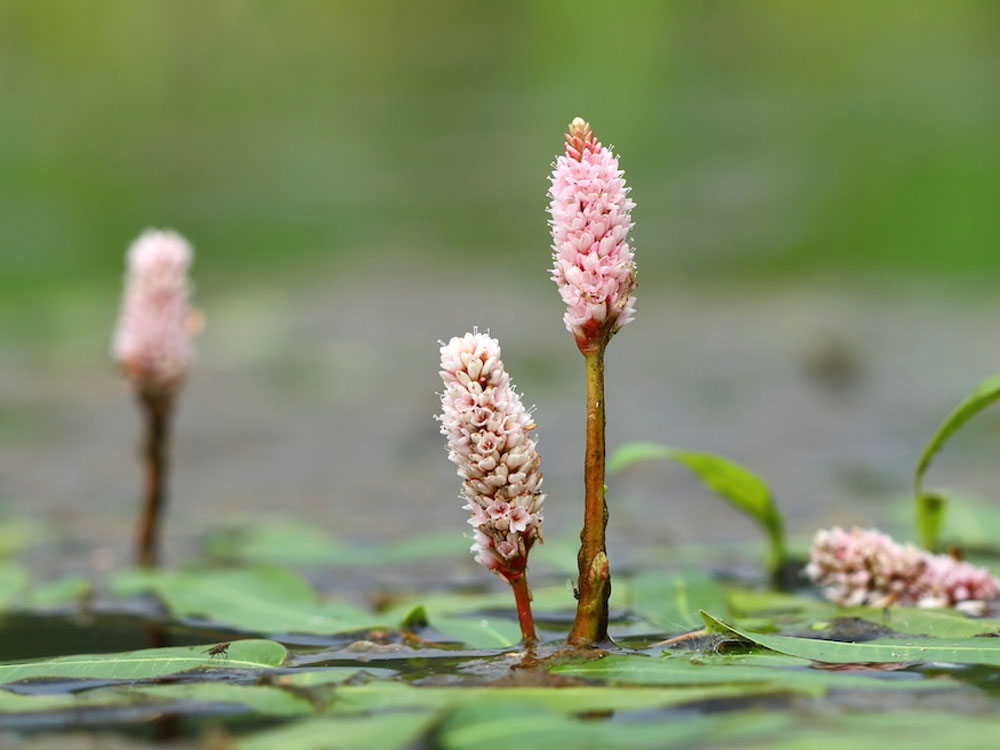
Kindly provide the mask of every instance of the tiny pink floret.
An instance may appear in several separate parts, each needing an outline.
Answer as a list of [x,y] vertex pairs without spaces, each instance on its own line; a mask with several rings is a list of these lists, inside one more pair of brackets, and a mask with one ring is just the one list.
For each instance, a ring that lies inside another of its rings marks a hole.
[[453,338],[441,348],[441,375],[445,388],[442,397],[441,431],[447,438],[450,460],[458,466],[458,474],[463,480],[463,496],[471,516],[469,523],[476,529],[472,549],[477,561],[509,582],[513,582],[524,575],[528,553],[535,542],[541,540],[542,504],[540,460],[535,441],[528,435],[536,428],[505,372],[497,340],[479,332]]
[[813,581],[824,588],[826,597],[843,606],[885,606],[891,604],[937,608],[957,607],[977,612],[977,605],[1000,597],[1000,582],[988,571],[946,555],[933,555],[910,544],[901,545],[874,529],[866,530],[855,528],[848,532],[838,527],[818,532],[814,540],[806,572]]
[[141,391],[148,393],[173,393],[181,382],[193,357],[193,315],[190,305],[191,288],[187,275],[193,256],[192,248],[181,235],[169,230],[160,231],[150,229],[135,240],[128,250],[124,292],[119,320],[113,343],[113,356],[125,373]]
[[592,349],[602,345],[634,317],[636,272],[633,252],[628,242],[628,235],[632,226],[631,211],[635,204],[628,197],[629,190],[614,153],[597,141],[588,123],[575,117],[565,137],[565,154],[558,157],[551,176],[549,211],[553,258],[552,276],[567,307],[564,322],[582,350]]

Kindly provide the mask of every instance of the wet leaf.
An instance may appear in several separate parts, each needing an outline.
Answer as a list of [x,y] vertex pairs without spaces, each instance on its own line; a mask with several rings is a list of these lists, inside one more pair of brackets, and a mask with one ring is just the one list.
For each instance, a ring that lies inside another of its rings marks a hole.
[[622,655],[612,655],[599,660],[584,663],[554,667],[551,671],[558,674],[626,685],[714,685],[733,684],[754,685],[758,687],[748,688],[745,694],[783,692],[794,692],[819,697],[831,688],[860,690],[907,689],[940,689],[957,686],[955,682],[923,679],[908,675],[903,679],[881,680],[876,678],[834,674],[807,669],[774,667],[736,662],[730,666],[723,657],[703,663],[681,656],[668,655],[661,657]]
[[[76,709],[80,704],[76,696],[69,694],[41,695],[26,695],[14,693],[0,689],[0,714],[17,714],[62,711]],[[103,702],[95,702],[95,705],[103,705]]]
[[118,595],[128,595],[147,590],[161,598],[175,616],[182,618],[204,618],[216,623],[250,632],[263,633],[295,632],[321,634],[347,633],[385,625],[384,620],[345,603],[319,601],[315,593],[303,579],[288,570],[270,567],[246,569],[211,569],[184,571],[132,571],[114,576],[111,584]]
[[855,643],[762,634],[739,630],[705,613],[706,621],[743,639],[781,653],[827,663],[875,663],[908,662],[920,663],[935,662],[1000,666],[1000,639],[976,638],[879,639]]
[[323,718],[309,719],[246,735],[239,739],[236,746],[240,750],[334,750],[393,750],[410,747],[419,736],[428,730],[434,718],[434,713],[426,712],[395,712],[389,717],[379,715],[359,718]]
[[572,748],[576,750],[636,750],[683,746],[697,742],[711,747],[714,742],[735,735],[745,738],[780,731],[788,720],[777,715],[749,714],[736,718],[696,716],[642,721],[617,722],[598,719],[577,719],[558,714],[534,704],[508,700],[481,705],[469,705],[456,709],[444,719],[434,737],[434,746],[447,750],[550,750],[554,748]]
[[685,466],[704,482],[707,487],[758,523],[767,535],[769,546],[768,570],[773,573],[779,570],[786,560],[786,548],[782,518],[773,500],[770,489],[762,479],[745,467],[714,454],[684,451],[668,446],[655,443],[638,442],[625,444],[612,453],[608,460],[608,473],[614,473],[641,461],[663,458],[671,459]]
[[967,638],[1000,631],[1000,619],[972,619],[952,610],[943,610],[897,607],[887,609],[859,608],[839,610],[839,617],[858,617],[900,633],[943,638]]
[[512,647],[521,641],[521,633],[519,625],[515,622],[497,617],[457,617],[434,613],[429,618],[430,624],[433,628],[443,634],[447,639],[462,643],[469,647],[479,649],[500,649]]
[[934,456],[957,431],[977,414],[989,406],[1000,398],[1000,376],[993,376],[984,381],[951,412],[939,426],[920,456],[914,475],[914,495],[917,506],[917,524],[923,535],[922,541],[928,549],[936,548],[938,541],[936,534],[940,527],[944,511],[943,498],[938,498],[941,502],[928,502],[929,495],[923,491],[923,480]]
[[432,627],[451,641],[462,643],[469,647],[478,649],[507,648],[520,642],[521,634],[519,626],[511,621],[495,617],[458,617],[446,614],[432,604],[430,610],[434,613],[429,615],[427,606],[419,605],[408,612],[401,622],[401,628],[413,632]]
[[283,686],[306,687],[313,687],[340,684],[362,675],[366,675],[372,678],[387,678],[396,675],[395,670],[369,667],[353,667],[301,668],[294,671],[282,674],[274,679],[277,684]]
[[766,649],[756,649],[752,651],[719,653],[711,650],[691,656],[690,661],[700,664],[731,666],[786,667],[809,667],[811,663],[809,660],[777,653]]
[[[164,701],[189,701],[201,704],[227,704],[241,706],[257,714],[267,716],[289,716],[316,713],[317,707],[309,698],[278,687],[258,685],[240,685],[215,680],[206,682],[169,685],[138,686],[124,691],[126,695]],[[228,663],[219,663],[219,667],[225,667]],[[99,694],[104,691],[91,691]]]
[[281,666],[287,654],[283,646],[272,641],[260,640],[233,641],[224,657],[213,657],[207,654],[205,646],[161,648],[119,653],[63,656],[29,661],[0,663],[0,685],[21,680],[45,678],[119,680],[141,680],[198,669],[226,668],[231,669],[267,669]]
[[704,627],[700,610],[727,611],[726,591],[716,580],[706,573],[698,571],[672,572],[646,571],[633,578],[631,583],[632,597],[632,607],[633,611],[663,629],[670,635]]
[[787,692],[784,687],[776,685],[771,688],[731,684],[695,684],[672,687],[629,686],[621,687],[587,686],[569,686],[556,688],[536,687],[488,687],[466,686],[447,687],[417,686],[391,681],[379,681],[356,686],[352,685],[337,688],[336,699],[327,710],[336,713],[353,714],[375,710],[429,708],[439,709],[471,704],[491,705],[505,701],[524,702],[562,713],[579,713],[601,711],[636,711],[682,705],[708,700],[740,697],[753,694]]
[[808,716],[798,715],[778,734],[768,740],[765,746],[770,750],[842,750],[846,747],[871,748],[945,748],[949,750],[979,750],[994,746],[1000,727],[1000,722],[994,717],[931,710],[933,711],[859,712],[839,712],[832,714]]
[[189,707],[192,701],[202,705],[223,704],[241,707],[256,714],[267,716],[289,716],[315,713],[316,707],[308,698],[277,687],[235,684],[215,680],[206,682],[171,685],[132,685],[93,689],[69,694],[19,694],[0,690],[0,713],[28,713],[77,711],[88,708],[125,708],[154,703],[186,703]]

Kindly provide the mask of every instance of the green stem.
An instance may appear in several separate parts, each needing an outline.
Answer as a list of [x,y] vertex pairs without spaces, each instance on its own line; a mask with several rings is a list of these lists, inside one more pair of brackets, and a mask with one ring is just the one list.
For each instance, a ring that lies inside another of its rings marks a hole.
[[140,522],[136,553],[138,564],[144,567],[156,567],[159,563],[159,535],[160,522],[166,500],[166,484],[168,465],[168,446],[172,399],[169,395],[142,391],[138,394],[145,421],[144,463],[145,467],[145,490],[143,511]]
[[608,514],[605,497],[605,424],[604,383],[604,352],[606,341],[593,351],[584,351],[586,363],[587,381],[586,449],[584,473],[585,483],[585,511],[580,550],[578,556],[578,608],[573,628],[568,639],[569,644],[580,647],[588,647],[608,640],[608,605],[611,589],[605,537]]

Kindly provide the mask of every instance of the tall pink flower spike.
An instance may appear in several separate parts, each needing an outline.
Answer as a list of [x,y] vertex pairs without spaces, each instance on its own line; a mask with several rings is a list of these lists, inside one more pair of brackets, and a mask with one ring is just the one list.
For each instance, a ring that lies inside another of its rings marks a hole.
[[193,357],[193,340],[198,318],[190,306],[191,287],[187,275],[193,255],[190,245],[176,231],[151,229],[144,232],[129,248],[121,312],[112,347],[114,358],[135,389],[145,422],[145,441],[143,455],[145,468],[144,503],[138,531],[136,550],[138,562],[145,566],[156,566],[159,561],[159,530],[166,499],[170,423],[177,394]]
[[587,122],[577,116],[571,123],[565,138],[565,154],[558,157],[551,176],[549,211],[554,265],[551,275],[567,308],[563,321],[582,351],[594,348],[607,340],[634,318],[636,274],[633,252],[628,243],[628,235],[632,226],[631,211],[635,204],[628,197],[629,190],[615,155],[597,140]]
[[477,561],[513,586],[525,643],[535,641],[526,576],[527,556],[533,544],[541,541],[542,507],[540,460],[535,441],[530,435],[536,426],[524,407],[504,368],[498,340],[475,331],[441,346],[441,376],[445,387],[442,397],[441,431],[447,438],[449,458],[458,468],[457,473],[463,480],[463,494],[475,534],[472,550]]
[[910,545],[899,545],[888,536],[877,531],[854,528],[850,532],[836,527],[816,533],[806,572],[813,581],[824,587],[827,597],[843,606],[882,606],[890,604],[936,608],[955,607],[975,613],[984,608],[986,602],[1000,597],[1000,582],[988,571],[946,555],[934,555]]
[[189,305],[191,289],[187,276],[193,254],[190,245],[175,231],[149,229],[133,242],[128,251],[124,294],[119,321],[113,344],[113,355],[125,374],[143,392],[174,392],[181,382],[193,357],[193,315]]

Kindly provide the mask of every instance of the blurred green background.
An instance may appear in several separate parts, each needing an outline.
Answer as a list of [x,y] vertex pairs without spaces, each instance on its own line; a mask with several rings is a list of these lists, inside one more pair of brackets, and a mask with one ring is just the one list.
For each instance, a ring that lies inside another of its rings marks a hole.
[[[582,372],[552,283],[546,214],[548,175],[569,119],[581,114],[619,155],[637,204],[638,317],[608,355],[609,446],[644,438],[727,455],[766,476],[798,532],[810,535],[819,523],[874,523],[908,487],[915,460],[935,425],[976,382],[1000,367],[995,340],[1000,274],[1000,3],[991,1],[691,2],[246,2],[235,0],[0,0],[0,499],[16,514],[34,514],[125,559],[135,510],[137,417],[109,356],[126,247],[147,226],[173,226],[195,244],[196,301],[209,321],[178,417],[170,554],[176,561],[201,531],[255,509],[318,521],[346,535],[401,537],[415,530],[464,529],[457,484],[436,428],[437,341],[480,324],[502,339],[506,365],[537,411],[547,489],[547,535],[575,534],[582,439]],[[616,483],[613,533],[671,539],[755,538],[753,527],[719,511],[697,484],[652,466]],[[944,478],[969,491],[995,489],[996,419],[984,417],[935,467],[931,487]]]
[[879,284],[910,276],[943,275],[983,286],[1000,275],[1000,147],[1000,2],[581,2],[251,2],[1,0],[0,10],[0,306],[14,329],[47,330],[70,324],[89,307],[113,308],[124,248],[147,225],[177,227],[197,245],[200,289],[273,282],[273,274],[315,273],[319,263],[356,274],[380,257],[429,269],[441,264],[536,274],[547,266],[546,176],[566,122],[578,113],[590,120],[601,139],[616,146],[638,203],[636,241],[641,274],[747,279],[801,278],[822,272]]

